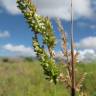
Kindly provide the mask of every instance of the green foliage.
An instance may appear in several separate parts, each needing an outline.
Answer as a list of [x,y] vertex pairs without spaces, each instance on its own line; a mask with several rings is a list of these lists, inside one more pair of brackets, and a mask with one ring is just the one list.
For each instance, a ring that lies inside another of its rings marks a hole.
[[8,61],[5,65],[5,63],[0,63],[0,96],[64,96],[62,95],[67,96],[69,95],[67,91],[62,85],[63,84],[57,84],[57,86],[56,86],[53,84],[44,79],[44,75],[42,73],[42,67],[40,66],[40,62],[36,61],[32,62],[26,61],[25,60],[23,61],[21,63],[21,61],[17,63],[15,61],[12,63],[8,63]]
[[[50,81],[52,79],[56,85],[56,80],[59,73],[58,72],[53,56],[52,51],[55,45],[55,37],[54,35],[52,26],[50,21],[48,17],[44,17],[39,15],[36,13],[36,9],[34,5],[30,2],[28,1],[30,0],[17,0],[18,6],[18,7],[24,15],[24,16],[26,20],[29,25],[29,26],[32,30],[34,34],[34,37],[32,38],[33,42],[34,51],[36,52],[37,56],[41,62],[41,64],[44,70],[45,75],[47,76],[46,79],[47,77]],[[42,47],[38,40],[38,35],[41,35],[42,37]],[[46,51],[46,49],[44,49],[44,46],[48,46],[47,47],[49,51],[50,57]]]
[[[11,63],[7,62],[6,64],[2,62],[1,64],[0,62],[0,96],[70,96],[70,92],[67,90],[66,89],[62,83],[58,83],[56,86],[53,84],[44,79],[44,75],[42,73],[42,69],[40,65],[40,62],[36,61],[32,62],[29,62],[24,60],[24,62],[22,61],[21,63],[21,61],[17,63],[15,62]],[[88,74],[87,78],[84,82],[84,84],[83,88],[86,92],[88,95],[86,96],[96,96],[96,63],[92,63],[90,64],[78,64],[77,68],[78,66],[79,71],[83,73],[85,70]],[[62,68],[62,65],[58,66],[61,68]],[[65,70],[63,69],[64,73],[66,69]]]
[[32,62],[33,61],[32,57],[25,57],[25,59],[24,57],[25,61]]

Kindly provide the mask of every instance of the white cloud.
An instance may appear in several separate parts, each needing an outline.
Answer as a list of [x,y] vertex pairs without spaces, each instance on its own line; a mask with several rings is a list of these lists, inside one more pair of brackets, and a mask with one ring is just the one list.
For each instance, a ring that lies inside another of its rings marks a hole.
[[96,29],[96,25],[90,25],[91,30],[92,29]]
[[90,24],[83,22],[81,22],[77,24],[81,27],[93,29],[93,30],[96,29],[96,25],[94,24]]
[[[74,50],[74,53],[78,52],[79,54],[77,58],[79,63],[81,61],[87,63],[85,62],[89,62],[96,61],[96,50],[92,49],[84,49],[82,50],[77,50],[79,51]],[[61,59],[66,60],[66,59],[61,51],[57,51],[59,52],[54,52],[56,53],[55,56],[56,59]],[[70,57],[69,58],[70,60]]]
[[4,7],[8,12],[14,15],[16,14],[20,14],[20,12],[18,8],[17,7],[16,0],[0,0],[1,5],[0,3],[0,5]]
[[6,38],[10,37],[10,33],[7,31],[3,31],[5,32],[0,32],[0,38]]
[[56,52],[55,50],[55,58],[63,58],[64,54],[63,55],[62,51],[61,51]]
[[15,53],[16,55],[23,56],[35,56],[35,54],[32,48],[31,47],[27,47],[23,45],[17,45],[7,44],[2,47],[3,49],[8,51],[11,52]]
[[77,48],[80,48],[78,49],[79,55],[79,60],[82,61],[92,61],[96,60],[96,37],[95,36],[93,37],[87,37],[81,40],[79,40],[81,41],[77,43]]
[[84,62],[88,61],[86,62],[96,61],[96,51],[93,49],[83,49],[85,50],[81,50],[77,51],[79,52],[79,58],[78,56],[79,60],[80,61],[84,61]]
[[[53,17],[58,17],[68,20],[70,20],[70,1],[72,0],[57,0],[59,1],[53,0],[32,0],[35,4],[37,7],[38,13],[42,14],[41,15]],[[88,17],[92,15],[93,14],[92,11],[91,4],[91,0],[73,0],[73,2],[74,8],[73,6],[75,18],[77,18],[83,16]],[[12,14],[20,14],[20,13],[16,6],[16,0],[1,0],[1,3],[4,8],[9,12]]]
[[[71,10],[70,5],[70,1],[72,0],[58,0],[60,1],[52,0],[33,0],[33,2],[37,5],[38,11],[39,13],[43,15],[47,15],[53,17],[54,16],[55,18],[55,16],[66,19],[67,20],[71,19],[70,18],[70,8]],[[92,14],[91,1],[92,0],[73,0],[73,7],[75,18],[77,18],[83,16],[88,17]]]
[[78,43],[77,42],[77,46],[78,48],[89,49],[96,49],[96,37],[95,36],[93,37],[87,37],[83,39]]

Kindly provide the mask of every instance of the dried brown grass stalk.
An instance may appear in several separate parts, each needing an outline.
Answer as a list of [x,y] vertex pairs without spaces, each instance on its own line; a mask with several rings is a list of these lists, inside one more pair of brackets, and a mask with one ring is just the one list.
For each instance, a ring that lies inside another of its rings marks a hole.
[[[63,61],[64,61],[66,57],[67,59],[65,60],[67,61],[62,63],[64,64],[66,69],[66,74],[67,72],[66,77],[62,72],[59,77],[59,81],[63,82],[66,86],[66,88],[69,88],[71,90],[73,86],[72,85],[72,65],[70,64],[72,64],[71,60],[73,60],[69,58],[71,58],[71,52],[68,50],[67,45],[67,39],[65,31],[64,33],[64,28],[62,26],[61,21],[57,18],[55,19],[59,30],[61,32],[61,36],[62,44],[61,46],[63,55],[64,55],[64,59]],[[79,94],[83,93],[81,94],[85,94],[82,92],[81,91],[81,87],[83,86],[83,82],[86,76],[86,74],[85,72],[82,76],[81,74],[81,77],[79,81],[78,82],[77,84],[75,79],[76,79],[76,75],[75,77],[74,81],[75,80],[74,82],[75,84],[74,83],[75,87],[75,91],[80,93]],[[73,57],[74,64],[77,64],[78,60],[78,57],[79,53],[77,52],[72,54],[74,55],[74,59]],[[78,71],[75,67],[74,65],[74,70],[75,76],[76,74],[77,70]],[[79,95],[82,96],[86,96],[84,95]],[[73,96],[72,94],[71,96]]]

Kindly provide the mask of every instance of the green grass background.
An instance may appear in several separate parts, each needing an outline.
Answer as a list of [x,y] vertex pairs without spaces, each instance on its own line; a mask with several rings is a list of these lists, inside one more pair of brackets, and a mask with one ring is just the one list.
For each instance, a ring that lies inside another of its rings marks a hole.
[[[42,69],[39,62],[38,61],[34,61],[30,62],[29,60],[23,60],[25,61],[11,62],[0,62],[0,96],[70,96],[69,93],[70,93],[64,86],[64,84],[60,84],[60,83],[55,86],[55,85],[44,79],[44,77]],[[77,66],[80,72],[86,72],[88,73],[86,79],[85,78],[83,89],[87,92],[88,96],[96,96],[96,64],[94,63],[90,63],[92,64],[80,64]]]

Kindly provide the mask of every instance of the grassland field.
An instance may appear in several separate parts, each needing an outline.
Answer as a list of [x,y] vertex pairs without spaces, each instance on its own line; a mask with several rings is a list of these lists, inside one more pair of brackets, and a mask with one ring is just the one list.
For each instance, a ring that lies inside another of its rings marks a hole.
[[[69,93],[68,89],[67,91],[63,84],[59,83],[56,85],[55,85],[44,79],[43,71],[41,67],[39,62],[38,61],[24,60],[14,60],[12,61],[8,60],[4,60],[0,59],[0,96],[70,96]],[[87,74],[86,79],[85,79],[83,88],[89,96],[96,96],[96,64],[94,61],[93,63],[87,64],[78,64],[77,66],[79,70],[81,73],[86,72],[87,72]],[[62,66],[61,69],[62,70],[63,70]],[[57,65],[60,66],[62,65]]]

